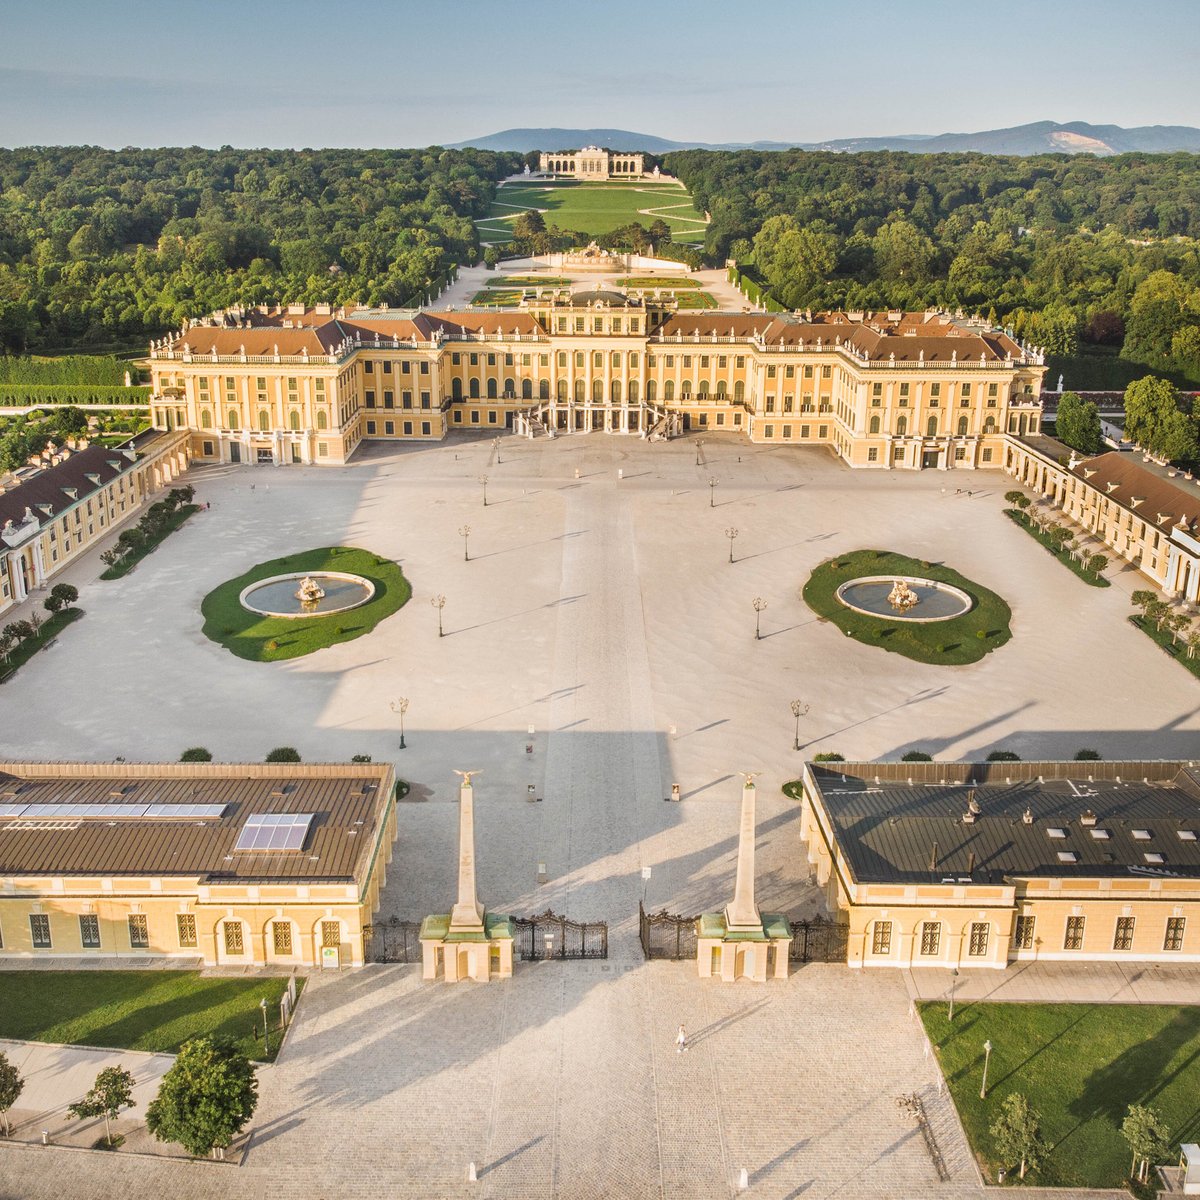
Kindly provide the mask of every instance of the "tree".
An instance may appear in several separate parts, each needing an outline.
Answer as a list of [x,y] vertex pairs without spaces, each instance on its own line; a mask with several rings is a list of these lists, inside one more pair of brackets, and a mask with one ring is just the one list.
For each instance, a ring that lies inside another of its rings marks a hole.
[[1144,620],[1154,624],[1156,628],[1161,629],[1163,623],[1170,614],[1169,604],[1154,597],[1144,608],[1143,613]]
[[881,226],[872,241],[872,250],[878,275],[882,280],[920,282],[927,278],[935,253],[933,243],[911,222],[897,216],[890,219]]
[[1004,497],[1005,501],[1011,505],[1016,507],[1020,507],[1023,501],[1028,502],[1023,492],[1015,489],[1005,492]]
[[903,754],[901,762],[933,762],[932,756],[925,752],[917,750],[913,750]]
[[1131,603],[1136,607],[1142,610],[1143,618],[1146,614],[1147,607],[1157,599],[1156,595],[1153,591],[1146,589],[1135,589],[1131,596]]
[[536,209],[530,209],[519,214],[513,225],[513,239],[520,242],[530,241],[538,235],[546,232],[546,224],[542,213]]
[[23,1091],[24,1081],[17,1067],[13,1065],[4,1053],[0,1050],[0,1116],[3,1120],[6,1138],[10,1133],[8,1114]]
[[159,1141],[176,1141],[195,1157],[210,1153],[219,1157],[253,1115],[257,1102],[257,1080],[252,1065],[230,1040],[202,1037],[184,1043],[174,1064],[163,1077],[157,1097],[147,1108],[147,1128]]
[[21,642],[32,636],[34,632],[32,624],[26,620],[11,622],[3,628],[2,635],[15,643]]
[[1172,612],[1167,617],[1165,623],[1172,636],[1173,644],[1178,642],[1179,635],[1191,625],[1191,619],[1188,614],[1181,612]]
[[50,596],[60,601],[60,607],[67,608],[75,604],[78,600],[78,590],[72,584],[60,583],[51,588]]
[[814,755],[813,762],[841,762],[845,761],[844,756],[836,752],[825,752]]
[[1200,648],[1200,630],[1194,629],[1186,635],[1186,643],[1188,651],[1188,658],[1193,659]]
[[1012,762],[1021,761],[1020,757],[1017,753],[1006,750],[998,750],[990,753],[987,757],[987,762]]
[[107,1144],[112,1147],[111,1121],[119,1115],[121,1109],[136,1106],[132,1094],[134,1082],[131,1072],[119,1067],[108,1067],[99,1072],[92,1088],[82,1100],[69,1106],[68,1113],[79,1119],[90,1119],[102,1115],[105,1121]]
[[1074,449],[1084,454],[1096,454],[1103,448],[1103,441],[1100,418],[1095,402],[1082,400],[1076,392],[1068,391],[1060,396],[1056,421],[1056,429],[1058,438]]
[[1130,1176],[1143,1183],[1148,1180],[1149,1171],[1154,1161],[1164,1158],[1169,1150],[1171,1139],[1159,1113],[1154,1108],[1134,1104],[1130,1106],[1121,1128],[1122,1134],[1130,1148],[1133,1158]]
[[32,632],[32,636],[36,639],[40,636],[40,629],[44,620],[36,608],[31,610],[26,622],[29,626]]
[[1002,1101],[1000,1114],[989,1130],[999,1157],[1006,1162],[1019,1162],[1019,1178],[1024,1179],[1027,1167],[1037,1168],[1045,1151],[1040,1132],[1040,1117],[1029,1105],[1022,1093],[1011,1093]]
[[1182,410],[1180,396],[1169,381],[1151,376],[1146,376],[1129,384],[1125,391],[1125,435],[1152,454],[1173,461],[1193,461],[1198,451],[1196,417]]
[[197,746],[185,749],[180,758],[179,762],[207,762],[212,761],[212,753],[206,748]]
[[1108,557],[1101,553],[1097,552],[1088,555],[1086,561],[1086,569],[1091,573],[1098,576],[1108,565]]
[[297,763],[301,762],[301,757],[298,751],[292,747],[282,746],[271,750],[266,757],[265,761],[268,763]]
[[1077,751],[1074,756],[1074,761],[1099,761],[1102,757],[1099,752],[1094,749],[1083,748]]

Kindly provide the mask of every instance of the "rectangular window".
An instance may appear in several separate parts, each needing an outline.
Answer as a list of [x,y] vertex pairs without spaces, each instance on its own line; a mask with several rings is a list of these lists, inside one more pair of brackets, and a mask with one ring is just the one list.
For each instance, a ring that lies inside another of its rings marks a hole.
[[978,957],[986,956],[988,947],[989,925],[985,922],[973,922],[970,927],[968,952],[969,956]]
[[38,949],[50,949],[52,945],[49,918],[47,914],[31,914],[29,918],[33,948]]
[[101,945],[98,918],[95,914],[81,914],[79,920],[81,945],[85,949],[99,949]]
[[906,382],[900,384],[899,391],[899,395],[902,397],[908,397],[910,394],[910,384]]
[[198,945],[195,914],[185,913],[177,915],[177,925],[178,943],[181,948],[194,948]]
[[[404,435],[411,435],[413,430],[413,421],[404,421],[402,424],[402,430]],[[461,413],[456,411],[456,417],[461,421]]]
[[874,462],[878,461],[878,447],[868,447],[868,462]]
[[890,953],[892,932],[892,921],[876,921],[873,926],[872,953],[878,955],[885,955]]
[[939,954],[940,948],[941,922],[924,922],[922,925],[920,954],[927,956],[933,956]]
[[828,425],[820,425],[818,428],[818,437],[823,439],[828,437]]
[[774,426],[769,424],[764,426],[764,437],[768,439],[773,438],[774,434]]
[[395,429],[395,423],[392,421],[385,421],[384,426],[384,431],[385,435],[393,436]]
[[149,947],[148,926],[147,916],[143,914],[130,914],[128,918],[128,925],[131,949],[145,949]]
[[983,448],[981,455],[981,462],[992,462],[992,448]]
[[336,948],[341,946],[341,929],[340,922],[335,920],[326,920],[321,922],[322,948]]
[[1113,949],[1117,951],[1127,951],[1132,949],[1135,921],[1134,917],[1117,917],[1114,936]]
[[367,408],[375,408],[375,392],[372,390],[365,390],[365,404]]
[[[420,365],[420,374],[423,376],[428,376],[430,372],[430,367],[429,363],[423,361]],[[505,360],[511,364],[512,355],[508,355]]]
[[407,409],[412,407],[412,391],[407,389],[402,391],[402,407]]
[[392,361],[383,361],[383,370],[384,374],[392,374]]
[[324,442],[318,442],[318,456],[323,457],[328,456],[328,444]]
[[1084,916],[1069,916],[1067,920],[1064,941],[1064,950],[1078,950],[1082,948],[1085,920]]
[[243,929],[241,921],[228,921],[223,925],[224,933],[223,937],[225,952],[231,955],[240,955],[244,953]]
[[767,370],[767,377],[772,379],[776,377],[777,370],[775,364],[769,364]]
[[785,439],[790,439],[792,435],[792,425],[785,424],[782,428],[782,437]]
[[806,439],[810,437],[811,433],[811,425],[802,425],[800,428],[800,434],[801,438]]
[[431,436],[431,423],[428,421],[421,422],[422,436]]
[[429,409],[431,406],[431,393],[428,391],[422,391],[420,395],[421,397],[421,409]]
[[821,379],[830,379],[832,375],[832,369],[830,365],[824,365],[821,369]]
[[969,399],[970,395],[971,387],[969,383],[964,382],[961,386],[960,393],[961,397]]
[[369,419],[366,423],[366,432],[368,436],[376,435],[376,422]]
[[1033,943],[1035,923],[1035,917],[1031,915],[1017,916],[1014,937],[1014,944],[1017,949],[1026,950],[1033,948]]
[[384,390],[384,408],[394,408],[394,392],[391,390]]
[[285,956],[291,956],[293,952],[292,941],[292,926],[290,921],[275,921],[272,926],[273,946],[275,954]]
[[1186,919],[1182,917],[1172,917],[1167,919],[1166,930],[1163,947],[1164,951],[1182,951]]
[[720,426],[725,424],[725,413],[716,413],[716,424]]
[[364,365],[364,372],[367,374],[372,374],[374,369],[374,365],[372,360],[365,360]]

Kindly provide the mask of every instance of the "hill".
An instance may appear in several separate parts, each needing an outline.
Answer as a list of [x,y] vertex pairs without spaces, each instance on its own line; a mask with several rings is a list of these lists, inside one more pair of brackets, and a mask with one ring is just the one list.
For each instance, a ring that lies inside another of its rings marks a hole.
[[523,128],[506,130],[480,138],[455,144],[450,149],[472,148],[523,153],[539,150],[560,150],[596,144],[620,151],[640,151],[656,154],[692,149],[777,151],[791,148],[851,153],[862,151],[908,151],[920,153],[978,152],[987,154],[1025,156],[1049,153],[1090,153],[1104,156],[1130,152],[1154,153],[1183,152],[1200,153],[1200,129],[1184,126],[1147,126],[1131,128],[1075,122],[1063,124],[1047,121],[1013,127],[969,133],[916,134],[836,139],[814,143],[765,141],[730,143],[676,141],[642,133],[616,129]]

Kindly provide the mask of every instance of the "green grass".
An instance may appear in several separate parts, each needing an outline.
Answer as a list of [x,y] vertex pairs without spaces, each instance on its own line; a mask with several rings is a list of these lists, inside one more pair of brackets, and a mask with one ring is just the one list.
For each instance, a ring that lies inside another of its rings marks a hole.
[[[918,560],[887,551],[861,550],[828,560],[816,568],[803,588],[803,600],[819,615],[835,623],[846,635],[920,662],[942,665],[963,665],[976,662],[1011,638],[1011,610],[1002,598],[942,564]],[[834,595],[839,586],[860,576],[914,576],[948,583],[970,594],[975,606],[962,616],[928,625],[865,615],[845,607]]]
[[544,288],[565,287],[570,285],[571,280],[563,277],[525,275],[527,276],[499,276],[487,281],[486,286],[490,288],[504,287],[529,288]]
[[142,545],[139,549],[126,555],[118,562],[109,567],[98,576],[102,580],[111,580],[120,578],[127,574],[141,561],[150,554],[172,533],[182,526],[190,516],[199,511],[200,506],[196,504],[186,504],[177,509],[159,528],[155,536]]
[[485,289],[476,293],[469,302],[471,306],[482,307],[516,307],[522,298],[524,292],[519,289]]
[[[948,1023],[946,1003],[922,1003],[919,1009],[975,1153],[993,1180],[997,1169],[1014,1165],[997,1161],[989,1129],[1005,1096],[1020,1091],[1041,1118],[1042,1134],[1050,1150],[1041,1169],[1026,1176],[1026,1184],[1077,1187],[1120,1187],[1132,1163],[1119,1129],[1130,1104],[1139,1103],[1159,1109],[1175,1141],[1194,1141],[1200,1133],[1200,1007],[1124,1005],[958,1004],[953,1024]],[[985,1039],[993,1043],[987,1099],[979,1099]]]
[[1033,525],[1026,514],[1017,509],[1005,509],[1006,515],[1027,532],[1050,553],[1072,571],[1087,584],[1097,587],[1110,587],[1110,581],[1101,574],[1089,571],[1066,551],[1057,547],[1047,534]]
[[44,621],[35,637],[28,638],[13,646],[6,660],[0,660],[0,682],[6,681],[14,672],[48,644],[63,628],[84,616],[83,610],[76,607],[72,607],[51,615]]
[[718,307],[716,300],[711,294],[701,291],[685,292],[677,294],[675,298],[678,310],[714,309]]
[[651,277],[627,277],[616,280],[616,285],[621,288],[632,289],[667,289],[676,290],[696,288],[700,287],[699,281],[687,278]]
[[1194,675],[1200,677],[1200,658],[1195,657],[1189,658],[1187,652],[1187,645],[1183,640],[1175,641],[1170,630],[1166,628],[1159,629],[1153,621],[1148,621],[1140,616],[1134,615],[1129,617],[1130,622],[1154,641],[1170,656]]
[[660,216],[671,229],[673,240],[681,242],[702,242],[706,231],[702,215],[696,211],[687,190],[650,183],[591,183],[561,182],[510,185],[499,188],[494,203],[486,218],[477,223],[483,239],[501,241],[511,239],[511,224],[521,211],[534,208],[542,210],[548,224],[596,236],[637,221],[647,228]]
[[[203,634],[240,657],[257,662],[278,661],[303,656],[325,647],[355,639],[371,631],[378,623],[401,608],[411,596],[411,587],[396,563],[359,548],[328,547],[295,554],[259,564],[244,574],[220,585],[206,596],[201,607],[204,618]],[[295,619],[261,616],[244,609],[237,598],[246,587],[264,578],[289,573],[312,573],[327,570],[360,575],[375,584],[375,594],[367,604],[343,613]]]
[[117,1048],[174,1054],[189,1039],[204,1035],[229,1036],[249,1058],[263,1060],[261,998],[265,998],[272,1028],[270,1060],[274,1058],[279,1044],[279,1003],[287,982],[281,978],[212,977],[193,971],[0,971],[0,1038]]

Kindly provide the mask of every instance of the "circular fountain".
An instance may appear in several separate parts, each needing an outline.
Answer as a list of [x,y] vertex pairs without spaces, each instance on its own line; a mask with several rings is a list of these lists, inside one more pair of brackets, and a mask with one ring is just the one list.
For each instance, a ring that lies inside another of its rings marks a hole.
[[376,586],[367,579],[348,573],[323,571],[311,574],[299,573],[275,576],[261,580],[244,589],[239,596],[239,602],[246,610],[265,616],[293,619],[336,614],[361,606],[373,598]]
[[842,584],[835,593],[837,600],[847,608],[867,615],[916,623],[930,623],[950,620],[971,610],[974,602],[968,593],[947,583],[922,578],[887,576],[863,576]]

